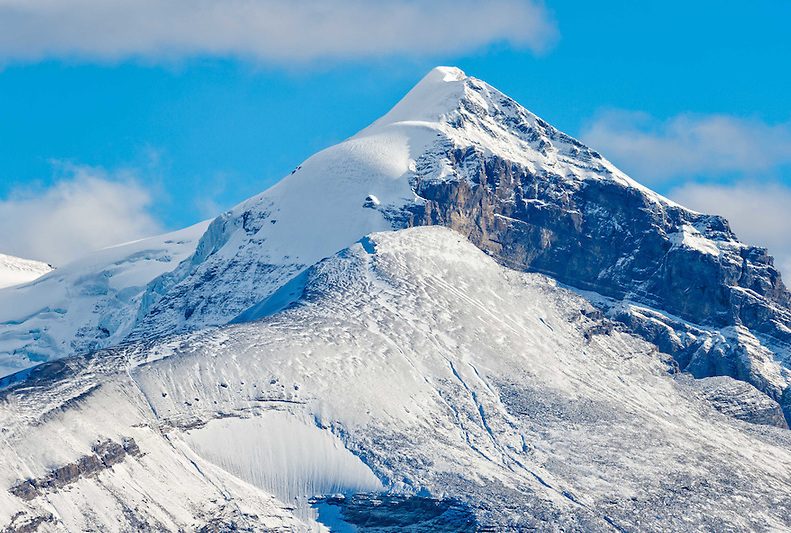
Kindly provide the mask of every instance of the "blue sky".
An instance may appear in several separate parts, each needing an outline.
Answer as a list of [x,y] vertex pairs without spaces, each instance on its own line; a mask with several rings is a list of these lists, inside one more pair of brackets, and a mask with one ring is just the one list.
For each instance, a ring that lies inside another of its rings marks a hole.
[[[71,0],[63,12],[28,12],[13,0],[0,0],[0,236],[0,251],[63,262],[88,249],[166,229],[179,228],[212,216],[273,184],[309,155],[350,135],[380,116],[435,64],[452,64],[494,85],[564,131],[586,140],[636,179],[696,209],[726,214],[744,238],[767,246],[785,261],[791,256],[789,217],[784,213],[791,195],[791,4],[785,1],[611,2],[496,0],[488,3],[408,0],[389,2],[336,1],[301,9],[279,0],[248,0],[256,9],[228,35],[212,26],[218,19],[240,17],[235,6],[246,0],[201,0],[216,9],[201,17],[172,11],[186,2],[118,2],[118,9],[97,8],[98,0]],[[128,200],[110,210],[95,204],[113,193]],[[72,228],[66,219],[78,216],[97,222]],[[45,257],[55,238],[62,245],[57,257]]]

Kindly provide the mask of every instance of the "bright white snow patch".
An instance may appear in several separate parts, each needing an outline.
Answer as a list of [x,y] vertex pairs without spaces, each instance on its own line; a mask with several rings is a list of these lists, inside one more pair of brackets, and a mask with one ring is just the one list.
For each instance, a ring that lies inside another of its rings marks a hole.
[[274,494],[286,502],[316,495],[382,490],[381,482],[363,462],[344,447],[343,443],[331,433],[288,413],[270,410],[254,418],[229,418],[212,420],[201,428],[189,432],[186,436],[187,441],[198,455],[252,484]]
[[53,270],[51,266],[45,263],[16,257],[3,254],[0,254],[0,289],[13,286],[18,285],[32,281]]
[[720,256],[720,250],[713,241],[704,237],[697,229],[690,225],[683,225],[682,231],[670,234],[669,237],[672,243],[676,246],[681,246],[699,251],[705,254],[716,256]]

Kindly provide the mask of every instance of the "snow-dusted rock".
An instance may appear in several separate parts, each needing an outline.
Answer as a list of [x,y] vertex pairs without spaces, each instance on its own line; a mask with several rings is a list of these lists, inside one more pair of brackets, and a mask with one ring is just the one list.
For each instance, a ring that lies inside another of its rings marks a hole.
[[746,382],[734,379],[728,376],[718,376],[698,379],[685,379],[687,383],[698,391],[701,397],[709,401],[718,411],[738,419],[755,424],[770,425],[788,429],[788,425],[784,417],[783,412],[778,403],[759,391],[753,386]]

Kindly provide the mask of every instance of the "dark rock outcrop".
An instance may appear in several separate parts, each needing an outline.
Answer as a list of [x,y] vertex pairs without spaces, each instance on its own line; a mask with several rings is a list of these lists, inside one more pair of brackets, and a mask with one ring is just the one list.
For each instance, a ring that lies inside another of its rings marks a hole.
[[31,533],[39,530],[40,526],[46,523],[51,523],[55,522],[55,518],[51,513],[33,514],[29,514],[24,512],[20,512],[14,516],[8,526],[3,529],[3,533]]
[[57,467],[44,476],[33,479],[22,480],[9,489],[10,493],[24,500],[31,500],[50,490],[56,490],[72,483],[79,479],[109,468],[123,461],[128,455],[137,456],[141,453],[138,444],[131,438],[126,438],[120,443],[109,440],[99,442],[92,447],[92,454],[82,456],[74,462]]

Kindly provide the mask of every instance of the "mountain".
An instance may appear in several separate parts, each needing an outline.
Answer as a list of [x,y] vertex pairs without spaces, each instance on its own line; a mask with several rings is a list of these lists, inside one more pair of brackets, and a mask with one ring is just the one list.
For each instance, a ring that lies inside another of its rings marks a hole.
[[52,270],[52,266],[42,262],[25,259],[4,254],[0,254],[0,289],[30,282]]
[[721,217],[692,212],[638,184],[593,150],[556,129],[489,85],[450,67],[431,70],[390,112],[356,135],[309,158],[275,186],[209,222],[169,235],[105,250],[21,287],[0,291],[0,355],[6,442],[0,475],[10,492],[0,495],[0,519],[18,529],[34,524],[51,529],[142,529],[312,528],[319,522],[374,527],[403,524],[434,530],[463,530],[475,527],[592,530],[784,529],[790,527],[791,298],[766,250],[741,243]]
[[[306,270],[299,289],[290,288],[273,298],[288,308],[252,321],[58,361],[32,369],[27,380],[5,389],[0,409],[5,444],[0,451],[0,478],[9,491],[0,491],[0,521],[17,528],[36,522],[42,530],[299,530],[350,523],[381,532],[407,525],[433,531],[530,529],[588,531],[782,530],[791,527],[791,434],[785,429],[746,423],[716,410],[696,380],[671,372],[673,361],[646,342],[620,330],[581,297],[545,276],[506,269],[449,228],[426,227],[375,234]],[[308,502],[309,495],[331,495]]]
[[34,362],[112,345],[124,340],[139,340],[225,324],[265,298],[314,263],[372,232],[418,225],[443,225],[453,228],[510,268],[545,273],[584,294],[599,310],[674,357],[680,368],[698,377],[726,375],[749,382],[782,405],[787,417],[791,417],[791,299],[766,250],[740,243],[723,218],[692,212],[639,185],[594,151],[556,129],[492,87],[451,67],[435,68],[386,115],[355,136],[308,159],[277,185],[213,220],[193,250],[189,246],[146,279],[144,292],[106,324],[98,324],[105,312],[77,314],[76,320],[56,316],[52,326],[52,309],[62,309],[66,302],[50,303],[50,288],[29,289],[25,297],[37,305],[19,306],[1,293],[0,357],[6,369],[21,368]]

